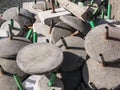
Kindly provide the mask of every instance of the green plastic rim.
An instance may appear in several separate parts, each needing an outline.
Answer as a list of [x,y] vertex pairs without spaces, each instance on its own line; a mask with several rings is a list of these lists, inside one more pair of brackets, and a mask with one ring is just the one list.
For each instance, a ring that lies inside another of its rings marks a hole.
[[94,28],[95,26],[95,22],[93,21],[88,22],[90,23],[91,28]]
[[112,5],[110,4],[108,4],[107,16],[108,19],[111,19],[111,15]]
[[55,1],[55,5],[59,7],[60,5],[58,1]]
[[91,0],[90,5],[92,6],[94,2],[94,0]]
[[30,29],[27,34],[26,39],[30,39],[31,35],[32,35],[33,31],[34,30]]
[[38,35],[36,32],[33,32],[33,43],[37,43]]
[[24,90],[23,85],[22,87],[22,83],[19,76],[17,74],[13,74],[14,79],[18,88],[20,89],[18,90]]
[[104,19],[105,13],[104,9],[103,11],[102,9],[101,15],[101,19]]
[[50,87],[54,85],[55,83],[56,77],[56,73],[55,72],[51,74],[50,81],[48,83],[49,88]]
[[10,23],[11,27],[14,27],[14,20],[12,19],[11,18]]

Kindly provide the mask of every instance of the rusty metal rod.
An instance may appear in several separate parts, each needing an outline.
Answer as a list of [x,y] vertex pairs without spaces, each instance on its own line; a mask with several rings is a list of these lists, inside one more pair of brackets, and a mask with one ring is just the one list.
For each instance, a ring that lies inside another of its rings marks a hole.
[[50,23],[50,29],[49,34],[51,34],[53,26],[54,26],[54,20],[52,19]]
[[105,66],[106,66],[106,63],[103,55],[100,53],[99,56],[101,57],[102,65]]
[[8,24],[9,28],[9,39],[12,40],[13,38],[12,32],[12,28],[10,24]]
[[107,26],[105,26],[106,32],[105,38],[108,39],[109,39],[109,27]]
[[0,70],[1,74],[5,74],[5,72],[2,66],[0,64]]
[[65,47],[65,49],[68,49],[68,47],[64,38],[62,36],[61,38],[62,42]]
[[51,0],[52,8],[52,13],[55,13],[55,5],[54,7],[55,3],[55,0]]
[[90,86],[95,90],[98,90],[94,83],[90,82]]

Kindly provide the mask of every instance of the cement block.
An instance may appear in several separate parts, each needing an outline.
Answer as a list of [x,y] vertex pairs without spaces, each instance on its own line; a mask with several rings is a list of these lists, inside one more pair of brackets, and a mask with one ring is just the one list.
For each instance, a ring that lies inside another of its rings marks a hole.
[[[14,26],[12,30],[13,35],[15,36],[19,36],[19,35],[22,31],[20,25],[17,21],[14,20]],[[11,20],[7,21],[2,24],[0,29],[3,31],[5,31],[9,32],[9,28],[8,24],[10,24],[12,22],[10,21]]]
[[[37,13],[42,11],[45,10],[46,10],[46,3],[43,1],[41,1],[36,4],[33,3],[35,2],[23,2],[23,8],[31,12],[32,13],[37,14]],[[36,7],[36,8],[35,9],[35,7]]]
[[55,23],[58,23],[60,21],[59,17],[65,15],[70,15],[70,12],[69,12],[63,8],[59,8],[55,9],[56,13],[52,13],[52,10],[48,10],[43,12],[38,12],[39,19],[40,19],[43,24],[48,25],[50,24],[51,19],[53,19]]

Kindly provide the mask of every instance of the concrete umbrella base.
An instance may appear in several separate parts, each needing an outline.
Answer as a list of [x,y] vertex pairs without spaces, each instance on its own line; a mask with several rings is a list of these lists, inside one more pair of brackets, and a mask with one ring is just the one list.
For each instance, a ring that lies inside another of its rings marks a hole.
[[20,70],[15,60],[9,59],[4,59],[0,58],[0,64],[4,70],[8,75],[16,74],[20,76],[21,80],[22,80],[28,75],[26,74],[22,71]]
[[86,51],[90,57],[96,59],[94,60],[98,60],[98,62],[102,62],[103,59],[105,61],[103,62],[111,63],[115,63],[120,61],[119,59],[120,57],[120,28],[110,26],[107,24],[102,24],[104,25],[100,25],[96,27],[88,33],[86,37],[85,38],[85,45]]
[[37,43],[35,44],[31,44],[25,47],[18,52],[17,59],[17,63],[20,69],[27,73],[32,74],[42,74],[50,72],[55,70],[59,68],[63,61],[63,54],[61,50],[57,47],[54,45],[46,43]]
[[[13,20],[14,24],[14,25],[12,29],[12,32],[14,36],[21,36],[22,31],[20,26],[18,22],[14,21]],[[10,19],[9,21],[4,22],[1,26],[1,30],[4,30],[9,31],[9,25],[7,25],[11,23]]]
[[34,15],[28,11],[22,8],[20,8],[20,13],[18,13],[18,7],[13,7],[11,8],[6,10],[3,14],[2,20],[3,19],[8,20],[12,19],[18,22],[20,25],[22,29],[25,28],[26,25],[27,27],[32,25],[34,22]]
[[19,50],[25,46],[31,43],[30,42],[30,41],[24,38],[20,37],[13,37],[13,39],[12,40],[8,38],[2,39],[0,41],[0,57],[5,58],[15,58]]
[[64,22],[60,22],[58,23],[53,27],[51,35],[51,40],[52,38],[53,43],[55,43],[59,40],[60,40],[61,37],[64,37],[69,36],[76,31],[76,30],[71,27],[65,23]]
[[6,38],[10,35],[9,34],[8,32],[4,30],[4,31],[0,29],[0,39]]
[[47,42],[45,41],[48,40],[51,44],[51,34],[49,33],[50,31],[50,27],[41,23],[34,23],[33,26],[33,30],[35,33],[36,31],[38,35],[38,39],[37,43]]
[[1,76],[0,77],[0,86],[1,90],[18,90],[16,83],[13,77],[7,76],[8,75],[3,75]]
[[62,40],[62,39],[57,42],[56,45],[62,49],[64,57],[63,63],[60,69],[62,71],[71,71],[75,70],[79,68],[84,64],[86,60],[87,54],[84,47],[84,40],[82,38],[74,36],[70,36],[68,37],[67,37]]
[[0,27],[6,20],[0,18]]
[[[114,64],[113,65],[104,67],[103,65],[98,62],[94,61],[96,60],[91,59],[90,58],[84,66],[83,68],[83,72],[82,76],[83,74],[83,79],[85,83],[90,85],[92,88],[96,90],[95,88],[97,88],[97,90],[105,90],[103,89],[107,90],[111,90],[109,89],[114,90],[119,90],[120,88],[119,83],[120,85],[120,77],[119,79],[120,73],[120,63],[116,64],[118,65]],[[118,89],[115,89],[116,88]]]
[[76,17],[72,16],[64,15],[66,16],[61,16],[60,18],[63,22],[67,24],[73,28],[79,31],[85,35],[89,32],[89,27],[85,26],[88,24],[84,22],[80,19]]

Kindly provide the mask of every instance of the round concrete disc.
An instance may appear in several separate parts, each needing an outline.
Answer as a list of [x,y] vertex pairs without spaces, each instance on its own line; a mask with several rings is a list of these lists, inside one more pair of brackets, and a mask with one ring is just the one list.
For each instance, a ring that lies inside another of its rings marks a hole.
[[70,35],[76,31],[76,30],[69,26],[65,23],[64,22],[60,22],[58,23],[53,27],[51,35],[52,40],[55,44],[58,40],[60,40],[61,37],[65,37]]
[[1,39],[0,42],[0,57],[5,58],[14,58],[17,54],[20,49],[29,44],[30,44],[30,41],[24,38],[20,37],[13,37],[13,38],[11,41],[9,38]]
[[33,14],[26,10],[21,8],[20,10],[20,14],[24,15],[25,17],[18,15],[18,8],[17,7],[13,7],[9,9],[8,9],[3,13],[3,17],[2,18],[6,20],[8,20],[12,19],[16,21],[20,24],[21,28],[24,28],[24,26],[31,26],[32,25],[34,21],[34,17]]
[[100,19],[97,23],[97,25],[105,24],[114,25],[118,23],[114,20],[102,19]]
[[87,34],[89,30],[88,29],[86,26],[86,23],[81,20],[78,18],[73,16],[65,15],[66,16],[61,16],[60,18],[62,21],[70,26],[75,29],[78,30],[85,35]]
[[8,59],[4,59],[0,58],[0,64],[3,68],[5,72],[12,74],[17,74],[22,78],[23,76],[23,79],[26,74],[22,71],[20,70],[15,60]]
[[47,6],[46,8],[46,5],[44,1],[40,1],[40,4],[39,2],[35,4],[33,4],[32,8],[36,9],[45,10],[46,10]]
[[50,31],[50,27],[41,23],[35,23],[34,22],[33,27],[34,32],[37,32],[38,36],[38,41],[37,42],[39,43],[46,42],[46,38],[47,39],[51,42],[51,34],[49,33]]
[[2,30],[0,28],[0,39],[7,38],[9,35],[8,31]]
[[8,76],[4,75],[2,76],[0,76],[0,86],[1,90],[18,90],[16,83],[13,77]]
[[72,71],[81,67],[85,61],[86,59],[87,54],[84,47],[84,40],[82,38],[74,36],[70,36],[70,37],[63,38],[65,39],[65,43],[67,44],[68,49],[65,49],[65,47],[62,41],[63,40],[60,40],[55,44],[63,50],[64,58],[63,63],[60,69],[62,71]]
[[4,20],[0,18],[0,26],[7,20]]
[[107,67],[103,67],[103,65],[98,62],[94,61],[96,60],[89,59],[85,65],[84,64],[83,71],[83,79],[86,84],[90,83],[90,82],[94,83],[94,84],[98,89],[102,88],[106,88],[108,90],[116,90],[112,88],[114,88],[120,84],[120,63],[116,66],[117,65]]
[[[21,28],[18,22],[14,21],[14,26],[12,30],[12,33],[16,36],[20,34],[21,33],[21,29],[19,28]],[[7,21],[1,25],[1,30],[4,30],[9,31],[9,27],[8,24],[10,24],[10,21]]]
[[81,81],[81,78],[82,74],[81,76],[82,72],[80,69],[77,69],[77,70],[69,72],[61,72],[62,77],[62,81],[64,85],[64,90],[76,90],[76,89],[79,85]]
[[[114,27],[110,27],[109,25],[105,24],[103,25],[101,25],[94,28],[94,29],[89,32],[85,38],[85,45],[86,51],[90,57],[94,58],[94,59],[99,61],[100,62],[101,62],[101,58],[100,58],[99,54],[102,54],[106,62],[113,62],[120,61],[119,59],[120,57],[120,32],[119,28]],[[109,39],[104,38],[106,37],[106,31],[105,27],[107,26],[109,27]]]
[[50,77],[50,75],[45,75],[47,76],[43,75],[41,76],[40,77],[37,81],[35,85],[34,90],[64,90],[64,87],[62,81],[58,78],[56,78],[55,83],[52,87],[50,87],[47,85],[49,81]]
[[40,44],[36,43],[38,44],[31,44],[25,47],[18,52],[17,59],[18,67],[19,65],[20,69],[27,73],[32,74],[43,74],[49,72],[50,72],[56,69],[62,64],[63,58],[63,54],[61,50],[57,47],[51,44],[45,43],[38,43]]

